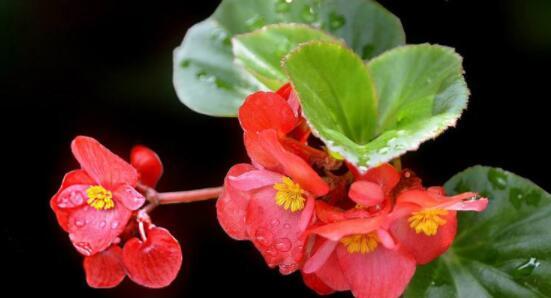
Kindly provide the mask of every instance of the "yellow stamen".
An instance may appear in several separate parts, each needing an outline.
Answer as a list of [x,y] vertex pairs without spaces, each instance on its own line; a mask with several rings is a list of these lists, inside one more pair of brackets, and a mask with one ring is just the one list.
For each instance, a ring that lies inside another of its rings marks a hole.
[[347,249],[348,253],[359,253],[364,254],[369,253],[375,251],[378,246],[379,239],[376,233],[373,232],[368,234],[359,234],[343,237],[340,241]]
[[299,211],[303,209],[305,204],[305,198],[302,196],[303,192],[299,184],[295,183],[288,177],[283,177],[282,182],[274,184],[274,189],[277,190],[276,196],[275,198],[276,204],[282,207],[286,210],[293,212]]
[[417,234],[422,233],[428,236],[434,236],[438,231],[439,226],[445,225],[447,221],[442,217],[447,215],[448,211],[444,209],[427,209],[416,212],[413,212],[407,221],[410,223],[410,227],[415,230]]
[[112,192],[99,185],[94,186],[90,186],[86,191],[88,198],[87,203],[91,206],[97,210],[107,210],[115,207],[115,205],[112,199]]

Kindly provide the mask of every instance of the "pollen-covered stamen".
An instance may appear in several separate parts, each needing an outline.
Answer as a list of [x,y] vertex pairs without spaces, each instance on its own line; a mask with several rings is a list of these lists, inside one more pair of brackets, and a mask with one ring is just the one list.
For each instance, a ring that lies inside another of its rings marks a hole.
[[85,190],[88,198],[87,203],[88,204],[97,210],[107,210],[115,207],[115,205],[113,200],[111,191],[110,191],[99,185],[91,186]]
[[376,233],[373,232],[368,234],[357,234],[344,237],[339,241],[347,248],[348,253],[359,253],[364,254],[369,253],[375,251],[378,246],[379,239]]
[[305,199],[303,196],[303,191],[300,186],[300,185],[294,182],[288,177],[283,177],[282,182],[277,183],[273,186],[275,190],[277,190],[276,196],[275,198],[276,204],[282,207],[286,210],[293,212],[299,211],[303,209],[305,205]]
[[412,213],[408,220],[411,228],[415,230],[417,234],[422,233],[428,236],[434,236],[438,231],[439,226],[445,225],[447,221],[443,217],[447,215],[448,211],[444,209],[427,209]]

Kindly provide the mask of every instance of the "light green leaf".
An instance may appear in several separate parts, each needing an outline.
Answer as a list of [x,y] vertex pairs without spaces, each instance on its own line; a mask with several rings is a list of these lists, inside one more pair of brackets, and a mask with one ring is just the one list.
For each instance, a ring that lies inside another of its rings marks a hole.
[[292,50],[302,43],[315,40],[338,41],[326,32],[305,25],[297,24],[277,24],[266,26],[256,31],[235,36],[232,40],[234,56],[244,66],[246,70],[271,89],[274,90],[285,84],[288,80],[281,67],[281,59]]
[[456,175],[444,185],[448,193],[453,194],[469,191],[479,192],[491,200],[487,210],[481,213],[469,212],[460,212],[459,219],[458,234],[452,247],[448,252],[432,263],[418,268],[416,273],[404,296],[409,297],[501,297],[551,297],[551,195],[530,181],[500,169],[480,166],[476,166]]
[[[236,35],[253,31],[269,24],[286,23],[301,23],[326,30],[344,41],[366,59],[370,58],[388,49],[403,44],[405,39],[401,24],[397,18],[374,1],[364,0],[224,0],[212,16],[189,29],[181,46],[174,50],[174,85],[178,96],[182,102],[192,109],[200,113],[216,116],[235,116],[238,108],[248,94],[263,89],[275,89],[276,82],[263,80],[265,84],[261,83],[233,62],[231,39]],[[278,45],[273,45],[275,50]]]
[[[360,58],[341,45],[328,43],[312,42],[301,47],[287,56],[284,67],[299,96],[304,114],[315,134],[321,138],[331,150],[339,153],[362,170],[379,165],[418,147],[423,141],[435,137],[448,127],[454,125],[467,103],[468,91],[462,75],[461,58],[450,48],[429,44],[404,46],[386,52],[364,65]],[[312,52],[323,53],[323,57],[311,58]],[[350,65],[339,65],[342,59],[349,61]]]

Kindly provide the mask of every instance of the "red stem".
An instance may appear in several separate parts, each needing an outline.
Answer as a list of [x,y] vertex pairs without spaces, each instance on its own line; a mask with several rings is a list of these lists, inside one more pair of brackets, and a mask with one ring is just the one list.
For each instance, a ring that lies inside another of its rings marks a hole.
[[209,188],[206,188],[194,190],[173,192],[169,192],[157,193],[157,200],[160,205],[174,204],[183,203],[195,202],[218,198],[222,191],[223,187],[213,187]]

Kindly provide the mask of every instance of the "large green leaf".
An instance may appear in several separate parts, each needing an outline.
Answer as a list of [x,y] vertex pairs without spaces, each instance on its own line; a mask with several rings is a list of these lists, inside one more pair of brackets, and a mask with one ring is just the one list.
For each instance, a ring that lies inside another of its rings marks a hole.
[[248,33],[235,36],[232,40],[234,56],[244,66],[246,70],[271,89],[275,90],[287,82],[287,78],[281,67],[281,59],[292,50],[302,43],[309,41],[317,40],[336,41],[336,39],[323,31],[305,25],[297,24],[276,24],[266,26],[261,29]]
[[491,199],[487,210],[481,213],[464,212],[459,215],[458,234],[452,247],[448,252],[432,263],[418,268],[417,272],[405,295],[405,297],[516,297],[551,297],[551,195],[530,181],[500,169],[487,167],[477,166],[458,174],[445,184],[446,190],[453,194],[468,191],[476,191]]
[[448,127],[454,125],[467,103],[468,91],[462,75],[461,58],[450,48],[429,44],[404,46],[385,52],[365,65],[360,58],[342,45],[325,42],[309,42],[288,55],[284,63],[284,67],[299,96],[304,114],[315,134],[321,138],[331,150],[339,153],[362,170],[375,166],[399,156],[407,151],[416,149],[423,141],[435,137]]
[[[235,116],[238,108],[247,95],[260,89],[275,88],[275,82],[266,82],[268,86],[260,82],[233,63],[231,39],[235,35],[253,31],[269,24],[286,23],[302,23],[325,30],[342,39],[364,58],[368,59],[386,50],[404,43],[405,38],[400,21],[376,2],[368,0],[224,0],[212,16],[189,29],[181,46],[174,50],[174,85],[178,96],[182,102],[195,111],[205,114],[217,116]],[[273,45],[274,50],[279,45]]]

